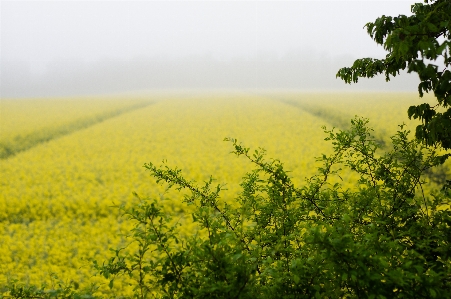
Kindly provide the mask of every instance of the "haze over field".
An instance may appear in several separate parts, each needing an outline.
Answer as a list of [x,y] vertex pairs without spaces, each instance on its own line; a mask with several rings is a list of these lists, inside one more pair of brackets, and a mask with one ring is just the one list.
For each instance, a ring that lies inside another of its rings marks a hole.
[[363,57],[384,57],[385,51],[374,43],[363,28],[364,24],[382,15],[410,15],[410,6],[417,1],[405,0],[401,1],[28,1],[1,1],[1,66],[1,98],[95,94],[166,89],[235,89],[258,90],[266,89],[327,90],[416,90],[417,76],[404,74],[387,84],[383,78],[363,80],[356,85],[348,85],[334,76],[340,67],[350,66],[355,59]]

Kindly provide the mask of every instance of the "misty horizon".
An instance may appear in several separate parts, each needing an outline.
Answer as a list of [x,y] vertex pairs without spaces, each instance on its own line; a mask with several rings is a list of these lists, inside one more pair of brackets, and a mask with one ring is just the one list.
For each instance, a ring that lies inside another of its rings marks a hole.
[[354,59],[366,57],[384,58],[385,51],[368,36],[362,25],[384,14],[388,15],[409,14],[412,1],[158,1],[103,2],[65,1],[1,1],[0,98],[9,98],[109,94],[141,90],[226,89],[251,89],[255,90],[284,89],[307,91],[359,91],[363,90],[398,91],[415,91],[419,79],[414,75],[404,73],[386,84],[384,76],[360,80],[358,84],[346,84],[335,76],[340,67],[352,66]]
[[386,83],[383,75],[370,79],[360,79],[357,84],[346,84],[335,76],[339,68],[352,65],[355,58],[348,56],[333,58],[326,54],[314,56],[310,54],[303,59],[290,59],[289,56],[277,57],[266,54],[267,60],[251,60],[240,56],[225,62],[207,55],[202,56],[173,59],[157,57],[153,59],[137,59],[126,61],[99,61],[93,64],[76,64],[72,62],[48,64],[42,73],[33,73],[27,63],[6,64],[2,65],[2,73],[8,75],[1,78],[1,98],[75,96],[122,93],[138,91],[195,89],[193,90],[222,90],[226,89],[237,90],[269,90],[330,91],[415,91],[419,80],[416,75],[403,73]]

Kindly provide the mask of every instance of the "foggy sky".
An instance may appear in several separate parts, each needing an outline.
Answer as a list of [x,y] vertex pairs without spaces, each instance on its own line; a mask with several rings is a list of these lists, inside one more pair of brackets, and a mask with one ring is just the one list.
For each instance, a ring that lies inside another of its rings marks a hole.
[[383,78],[364,80],[355,85],[348,85],[334,76],[340,67],[350,66],[355,59],[365,57],[385,57],[385,51],[371,40],[362,26],[382,15],[410,15],[410,6],[417,1],[336,1],[0,1],[0,94],[1,98],[12,97],[73,95],[110,93],[142,90],[181,89],[280,89],[319,90],[416,90],[417,76],[406,74],[387,84]]

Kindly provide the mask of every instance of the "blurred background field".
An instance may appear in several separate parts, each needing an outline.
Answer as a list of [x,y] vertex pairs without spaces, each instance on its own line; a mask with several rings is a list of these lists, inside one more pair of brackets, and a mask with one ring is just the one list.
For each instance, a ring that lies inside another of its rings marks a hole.
[[6,158],[19,152],[30,148],[37,144],[51,140],[58,137],[89,126],[106,119],[150,104],[148,101],[141,99],[136,99],[125,101],[121,98],[107,97],[92,98],[86,97],[84,98],[68,98],[64,100],[55,98],[45,99],[20,99],[8,100],[2,99],[0,106],[0,125],[1,129],[0,146],[0,158]]
[[[188,180],[204,181],[211,175],[228,188],[223,193],[223,200],[232,200],[239,191],[240,178],[253,166],[246,161],[231,154],[231,144],[223,141],[226,136],[236,138],[249,148],[266,148],[269,157],[280,159],[291,173],[294,182],[299,185],[315,171],[315,157],[331,152],[331,145],[325,141],[322,126],[346,128],[355,115],[368,117],[378,139],[388,142],[388,137],[395,133],[398,125],[404,122],[412,131],[419,122],[407,119],[407,107],[413,104],[425,102],[414,93],[269,93],[261,94],[230,93],[179,96],[155,95],[135,97],[14,100],[0,101],[1,125],[0,144],[10,146],[10,153],[1,159],[0,234],[0,287],[13,277],[36,285],[49,280],[52,272],[64,280],[74,279],[83,287],[93,281],[101,284],[101,290],[107,292],[106,280],[93,276],[90,259],[104,261],[109,255],[109,249],[126,245],[124,235],[132,228],[112,205],[134,202],[133,191],[144,197],[166,199],[167,211],[176,210],[182,217],[188,212],[181,206],[181,196],[175,192],[165,193],[164,187],[157,186],[142,167],[145,162],[158,164],[165,159],[169,166],[181,168]],[[117,282],[114,295],[127,294],[130,290],[125,279]],[[449,162],[442,173],[450,175]],[[189,233],[191,229],[188,225],[183,228]],[[353,181],[351,175],[343,180]]]

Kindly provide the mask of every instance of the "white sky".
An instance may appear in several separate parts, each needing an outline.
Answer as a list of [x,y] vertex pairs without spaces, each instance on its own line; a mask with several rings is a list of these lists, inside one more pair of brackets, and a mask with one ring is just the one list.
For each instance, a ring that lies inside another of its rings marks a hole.
[[22,76],[10,73],[17,69],[27,70],[27,78],[43,77],[48,76],[59,66],[59,71],[68,73],[81,66],[90,74],[101,65],[114,65],[150,61],[201,61],[232,62],[237,60],[258,62],[279,61],[309,61],[309,54],[328,56],[331,60],[345,56],[354,58],[369,57],[383,57],[385,51],[374,43],[363,28],[364,24],[382,15],[410,14],[410,5],[419,1],[336,1],[0,1],[1,29],[0,44],[2,93],[10,94],[12,84],[21,85],[11,78]]

